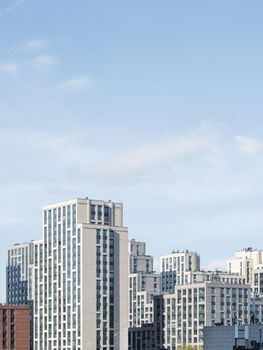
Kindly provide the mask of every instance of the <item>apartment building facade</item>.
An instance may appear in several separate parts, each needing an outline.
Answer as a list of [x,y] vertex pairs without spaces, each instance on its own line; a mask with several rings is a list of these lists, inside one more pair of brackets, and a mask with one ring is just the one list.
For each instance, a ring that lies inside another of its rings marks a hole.
[[246,283],[250,284],[253,289],[253,272],[259,265],[263,265],[263,251],[261,250],[254,249],[250,247],[249,247],[235,253],[234,257],[228,261],[228,272],[231,273],[236,273],[245,278],[246,282]]
[[195,271],[200,271],[200,256],[195,252],[190,252],[187,250],[182,252],[178,251],[175,251],[170,254],[163,256],[161,256],[160,261],[160,271],[162,279],[162,292],[167,293],[173,293],[174,289],[176,285],[184,285],[190,283],[189,274]]
[[12,246],[7,249],[7,255],[6,278],[6,301],[7,305],[27,305],[32,299],[32,270],[34,245],[34,242],[17,244]]
[[132,239],[129,243],[129,272],[130,270],[129,279],[129,327],[132,328],[140,327],[146,324],[151,324],[154,320],[154,297],[160,294],[161,288],[161,278],[160,274],[155,273],[153,269],[153,257],[146,254],[146,246],[144,242],[139,242]]
[[36,242],[34,246],[34,270],[33,274],[34,310],[34,350],[123,350],[128,349],[128,305],[127,301],[128,289],[128,230],[123,225],[123,207],[121,203],[117,203],[86,199],[73,200],[50,205],[43,207],[43,240]]
[[183,349],[187,344],[197,349],[202,349],[203,343],[203,330],[204,326],[211,326],[217,324],[230,325],[237,322],[247,325],[250,321],[251,290],[249,285],[239,284],[231,284],[221,283],[206,282],[189,285],[176,286],[173,294],[164,294],[164,347],[170,350],[174,350]]

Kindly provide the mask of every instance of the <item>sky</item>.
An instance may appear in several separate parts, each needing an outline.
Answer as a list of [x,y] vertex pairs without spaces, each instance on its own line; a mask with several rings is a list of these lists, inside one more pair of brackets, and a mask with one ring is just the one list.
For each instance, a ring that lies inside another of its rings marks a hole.
[[82,0],[0,0],[0,151],[1,161],[0,186],[0,301],[5,296],[5,278],[6,248],[14,243],[41,238],[41,207],[50,203],[80,197],[96,198],[123,202],[125,223],[129,228],[130,237],[146,241],[148,253],[156,258],[156,268],[160,257],[174,249],[188,249],[200,252],[202,266],[210,269],[224,267],[225,260],[237,250],[247,247],[263,248],[263,189],[262,185],[263,171],[263,47],[262,0],[179,1],[175,0],[90,1]]

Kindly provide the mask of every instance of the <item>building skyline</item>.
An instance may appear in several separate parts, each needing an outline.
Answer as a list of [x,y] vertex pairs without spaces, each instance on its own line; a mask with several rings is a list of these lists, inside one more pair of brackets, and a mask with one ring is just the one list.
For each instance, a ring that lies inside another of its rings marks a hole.
[[[128,241],[128,228],[123,225],[123,203],[90,199],[86,197],[45,205],[42,210],[43,224],[42,228],[43,238],[27,243],[15,244],[7,248],[7,304],[12,305],[31,305],[33,350],[76,350],[87,349],[108,350],[122,350],[128,348],[128,340],[133,348],[138,340],[143,347],[140,337],[150,336],[146,344],[158,344],[162,341],[165,348],[173,350],[177,347],[188,345],[201,347],[203,343],[203,326],[212,326],[218,323],[231,324],[238,322],[242,324],[261,321],[263,316],[262,282],[262,251],[250,248],[236,252],[234,258],[229,262],[228,271],[205,271],[200,268],[200,255],[196,252],[178,250],[160,257],[160,273],[154,272],[154,258],[146,252],[146,243],[132,239]],[[157,320],[154,312],[159,312]],[[156,309],[155,300],[159,303]],[[159,314],[162,309],[163,317]]]

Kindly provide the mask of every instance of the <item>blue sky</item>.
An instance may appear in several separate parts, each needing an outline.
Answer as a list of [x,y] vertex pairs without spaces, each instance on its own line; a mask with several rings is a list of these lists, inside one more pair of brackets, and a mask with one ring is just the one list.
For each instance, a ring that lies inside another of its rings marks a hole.
[[[196,250],[201,254],[203,266],[218,266],[237,249],[247,246],[262,248],[263,216],[262,186],[263,164],[263,108],[262,104],[263,48],[262,1],[225,0],[217,1],[138,1],[2,0],[0,6],[0,151],[1,158],[0,189],[1,198],[0,211],[0,279],[5,280],[5,248],[12,243],[41,238],[41,206],[50,202],[85,196],[123,201],[125,206],[125,223],[129,228],[130,236],[147,242],[149,252],[157,258],[175,248]],[[5,295],[3,282],[0,295]]]

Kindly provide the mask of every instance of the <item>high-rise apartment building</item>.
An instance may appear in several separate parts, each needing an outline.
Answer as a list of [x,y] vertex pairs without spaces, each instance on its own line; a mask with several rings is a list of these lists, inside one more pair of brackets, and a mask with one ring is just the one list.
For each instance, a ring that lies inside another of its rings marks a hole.
[[188,250],[181,252],[177,251],[167,255],[160,257],[160,271],[162,278],[162,291],[166,293],[173,293],[174,289],[176,285],[182,285],[190,283],[190,279],[189,274],[195,271],[200,271],[200,256],[195,252],[190,252]]
[[128,350],[128,344],[128,230],[123,225],[123,204],[117,203],[86,199],[73,200],[50,205],[43,207],[43,240],[37,242],[34,246],[34,271],[33,275],[34,311],[34,350]]
[[6,303],[9,305],[27,305],[32,299],[32,292],[31,288],[32,282],[32,274],[33,252],[33,242],[28,243],[16,244],[8,248],[7,253],[6,281]]
[[149,255],[146,255],[146,243],[144,242],[137,241],[133,239],[129,241],[129,268],[130,274],[140,272],[148,274],[152,273],[154,268],[153,267],[153,257]]
[[176,286],[173,294],[164,294],[164,347],[170,350],[176,350],[188,345],[192,346],[196,349],[202,349],[203,343],[203,330],[204,326],[210,326],[218,324],[230,325],[237,322],[241,324],[246,324],[250,322],[251,289],[249,285],[239,284],[204,282],[206,283],[199,283],[186,285]]
[[228,271],[231,273],[236,273],[242,276],[246,279],[246,283],[248,283],[252,285],[253,281],[253,270],[255,270],[256,269],[258,265],[262,265],[263,263],[263,251],[261,250],[255,250],[251,248],[246,248],[245,250],[239,251],[236,252],[234,257],[228,261]]
[[263,298],[263,263],[262,265],[258,265],[253,269],[252,274],[252,289],[255,295],[255,296]]
[[140,327],[145,324],[153,323],[154,319],[154,297],[160,293],[161,287],[161,276],[153,271],[153,257],[146,254],[146,246],[144,242],[139,242],[132,239],[129,243],[129,258],[130,264],[129,268],[130,272],[129,277],[129,327],[131,328]]
[[6,301],[7,305],[15,305],[19,306],[28,305],[30,306],[30,349],[33,349],[33,303],[34,295],[33,291],[34,283],[33,285],[34,261],[34,247],[35,241],[30,241],[32,242],[26,243],[16,244],[8,248],[7,253],[6,281]]

